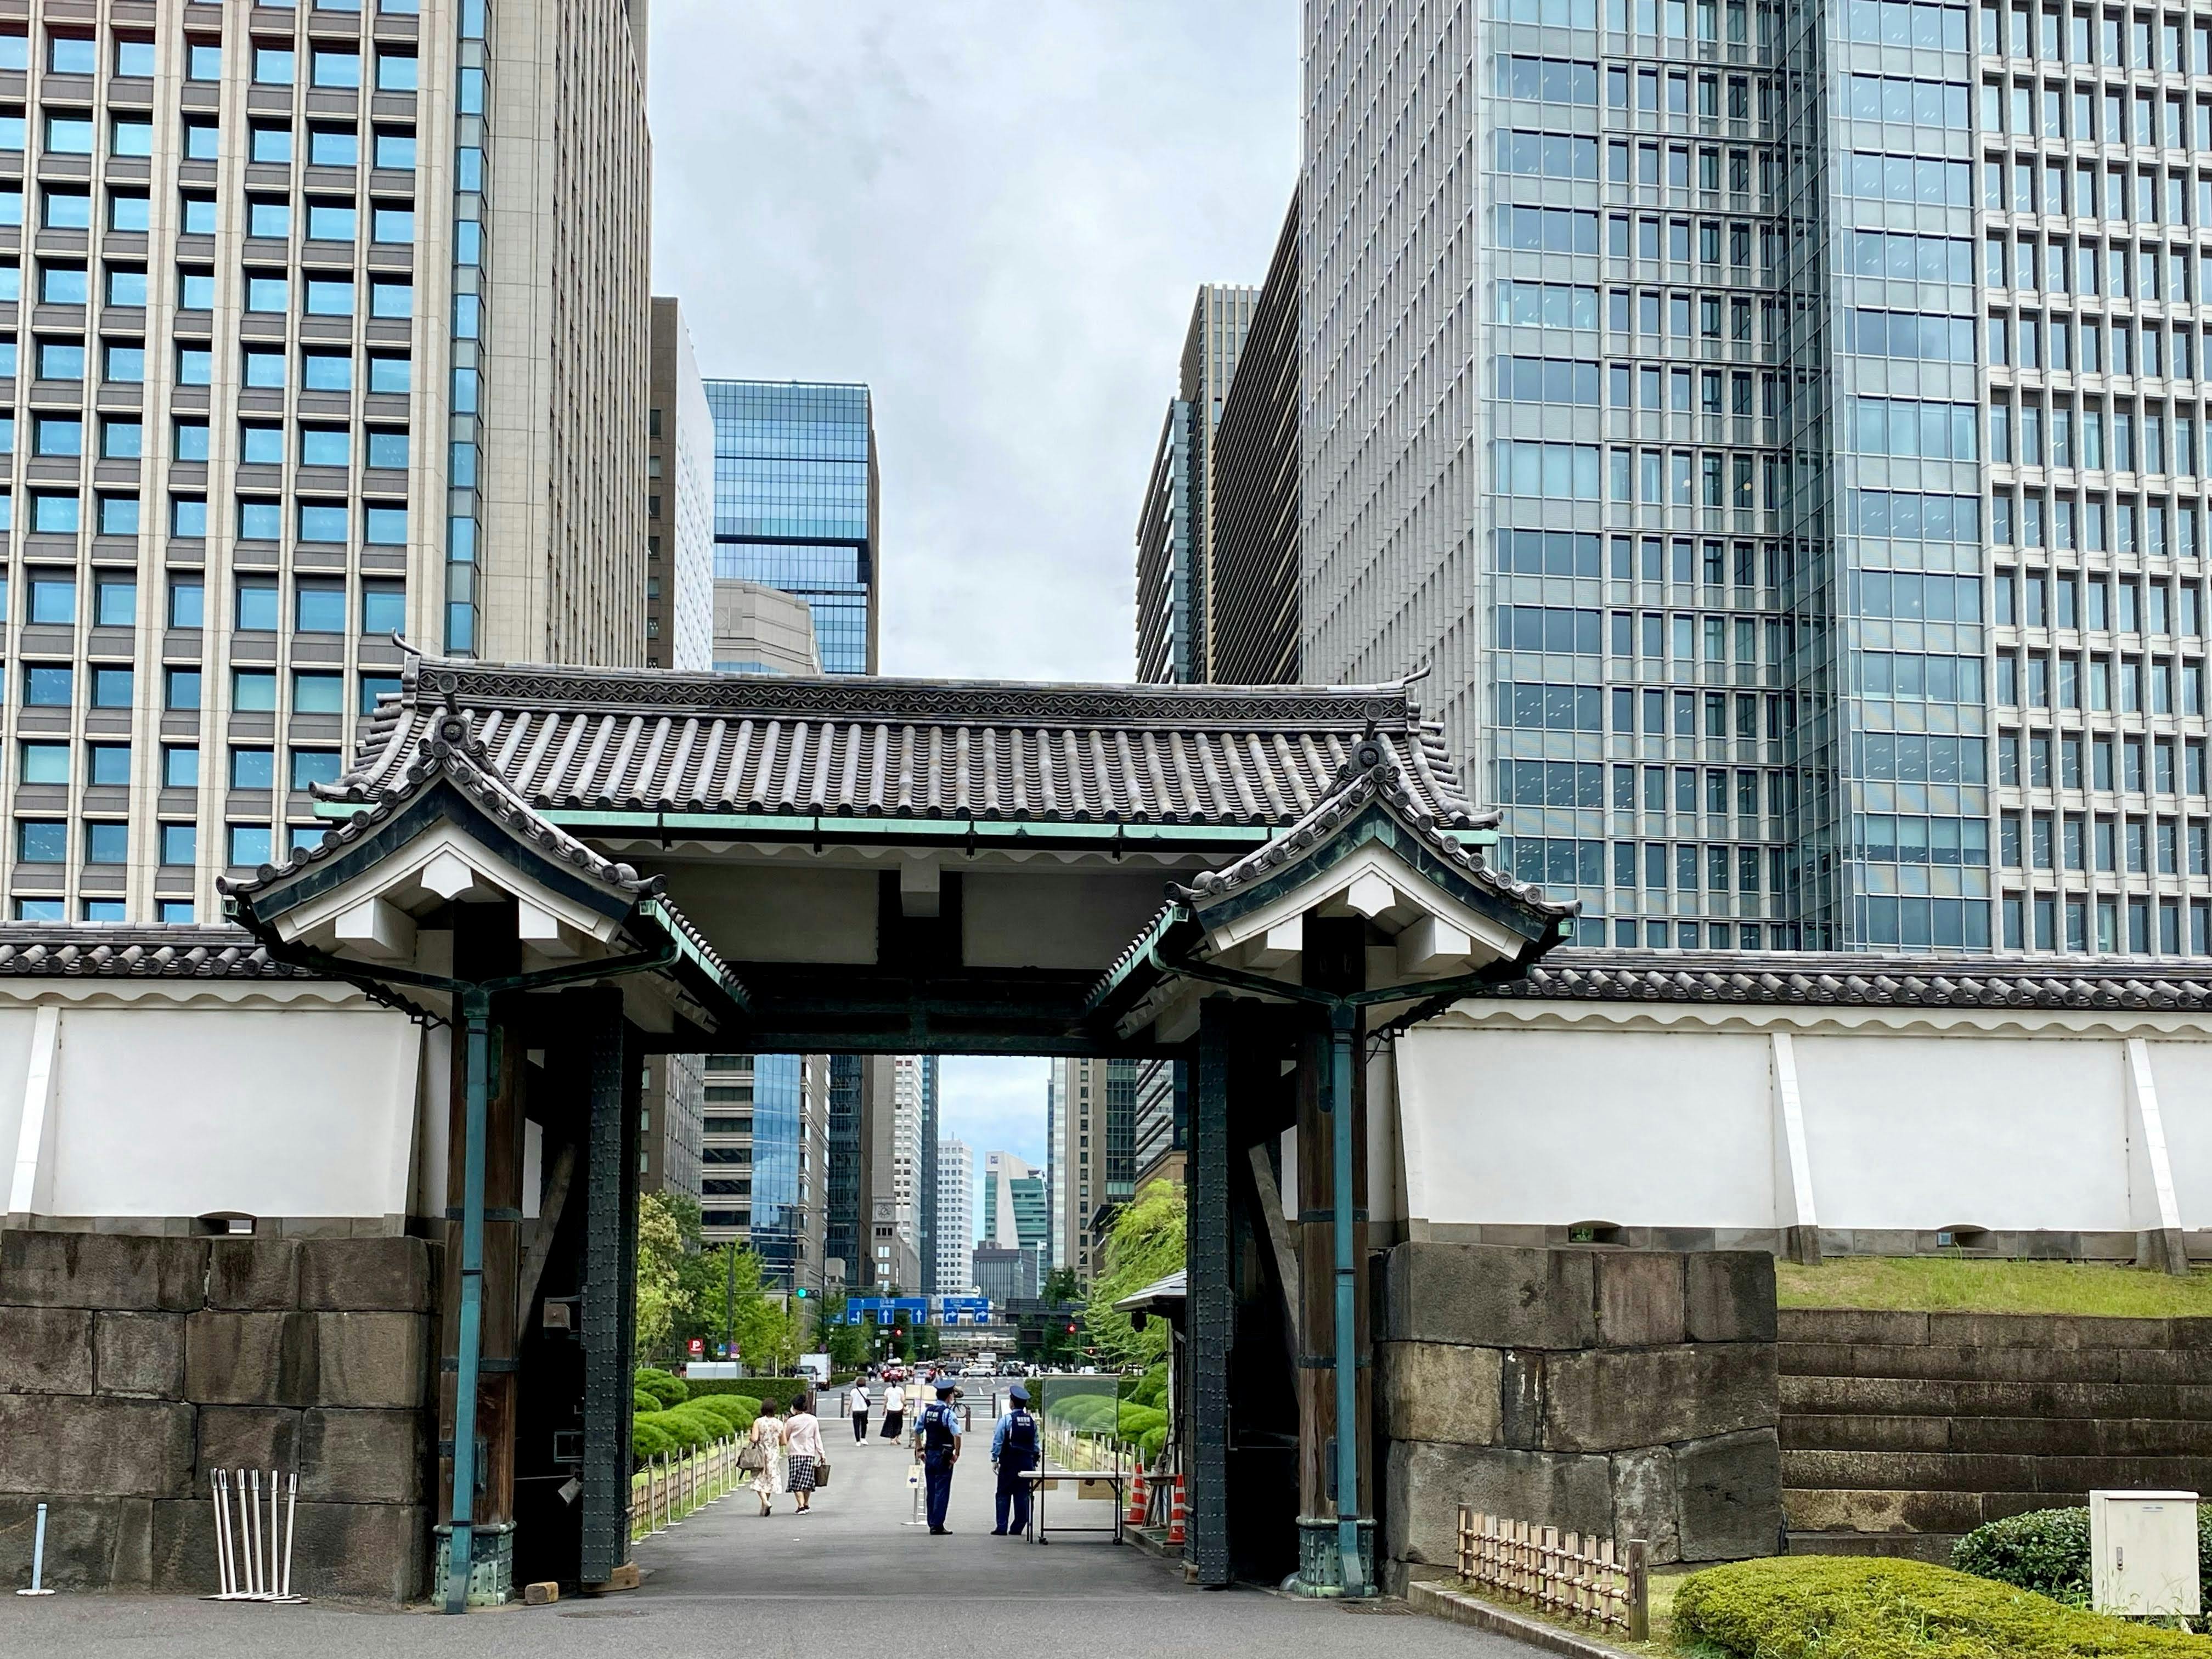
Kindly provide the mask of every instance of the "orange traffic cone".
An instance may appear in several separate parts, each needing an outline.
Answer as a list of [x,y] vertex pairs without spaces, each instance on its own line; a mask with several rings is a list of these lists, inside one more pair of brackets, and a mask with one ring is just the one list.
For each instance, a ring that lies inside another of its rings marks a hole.
[[1126,1525],[1132,1528],[1142,1527],[1145,1520],[1148,1499],[1144,1465],[1139,1459],[1134,1465],[1128,1494]]
[[1170,1546],[1180,1546],[1184,1543],[1186,1528],[1185,1495],[1185,1477],[1179,1472],[1174,1480],[1170,1522],[1167,1542]]

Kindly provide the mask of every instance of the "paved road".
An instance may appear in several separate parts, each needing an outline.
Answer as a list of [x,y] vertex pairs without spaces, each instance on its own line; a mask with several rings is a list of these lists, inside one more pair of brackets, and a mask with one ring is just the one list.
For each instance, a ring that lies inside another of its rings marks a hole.
[[956,1478],[949,1537],[900,1524],[910,1511],[904,1450],[878,1439],[856,1451],[843,1423],[827,1423],[835,1474],[811,1516],[794,1517],[787,1497],[763,1520],[750,1492],[738,1492],[636,1549],[646,1584],[634,1594],[450,1620],[434,1614],[360,1613],[327,1607],[259,1607],[148,1597],[58,1596],[37,1601],[0,1595],[0,1658],[164,1659],[379,1659],[421,1655],[459,1659],[562,1659],[619,1650],[676,1659],[849,1659],[849,1656],[910,1652],[1031,1655],[1065,1646],[1105,1659],[1528,1659],[1529,1648],[1401,1611],[1358,1611],[1246,1590],[1210,1593],[1183,1587],[1179,1570],[1111,1543],[1070,1538],[1047,1548],[991,1535],[991,1484],[986,1437]]

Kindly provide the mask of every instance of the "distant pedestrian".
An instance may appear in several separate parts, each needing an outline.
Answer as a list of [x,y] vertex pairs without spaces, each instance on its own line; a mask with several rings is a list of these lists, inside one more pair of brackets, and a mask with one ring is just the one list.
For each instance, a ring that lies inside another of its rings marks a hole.
[[871,1401],[864,1379],[856,1379],[848,1390],[848,1407],[853,1421],[855,1444],[866,1443]]
[[904,1393],[900,1384],[895,1380],[887,1384],[884,1398],[884,1419],[881,1437],[896,1441],[900,1438],[903,1429]]
[[949,1378],[936,1383],[937,1400],[923,1410],[916,1424],[927,1495],[927,1518],[931,1534],[944,1535],[951,1530],[945,1526],[953,1471],[960,1452],[960,1431],[957,1408],[952,1399],[957,1389]]
[[1000,1420],[993,1434],[992,1457],[997,1474],[995,1536],[1028,1532],[1033,1487],[1024,1474],[1038,1467],[1041,1450],[1041,1432],[1038,1420],[1029,1410],[1030,1394],[1024,1385],[1016,1382],[1010,1390],[1010,1409]]
[[770,1515],[773,1498],[786,1489],[787,1473],[784,1427],[779,1418],[777,1403],[773,1399],[763,1401],[761,1413],[751,1426],[750,1443],[761,1452],[763,1460],[750,1484],[760,1501],[760,1515],[764,1517]]
[[802,1395],[797,1398],[784,1424],[787,1490],[794,1496],[797,1514],[811,1513],[811,1496],[817,1486],[818,1466],[827,1459],[811,1396]]

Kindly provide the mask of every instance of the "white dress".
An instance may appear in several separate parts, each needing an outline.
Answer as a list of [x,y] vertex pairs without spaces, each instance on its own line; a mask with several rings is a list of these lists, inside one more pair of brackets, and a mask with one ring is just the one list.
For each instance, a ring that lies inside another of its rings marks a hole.
[[768,1460],[764,1467],[755,1474],[750,1486],[765,1502],[785,1492],[787,1482],[784,1432],[781,1419],[763,1415],[754,1421],[750,1437],[767,1451]]

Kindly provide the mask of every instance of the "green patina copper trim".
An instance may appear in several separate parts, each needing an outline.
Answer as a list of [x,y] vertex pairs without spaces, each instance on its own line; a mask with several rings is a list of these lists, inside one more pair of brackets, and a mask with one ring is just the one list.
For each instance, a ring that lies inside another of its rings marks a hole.
[[1174,927],[1190,919],[1190,910],[1182,904],[1170,904],[1163,908],[1087,998],[1083,1012],[1086,1017],[1096,1012],[1115,991],[1139,969],[1152,966],[1155,951]]
[[658,896],[649,896],[637,903],[636,913],[647,917],[663,930],[672,947],[711,981],[740,1011],[751,1012],[750,997],[742,983],[726,967],[703,953],[668,902]]

